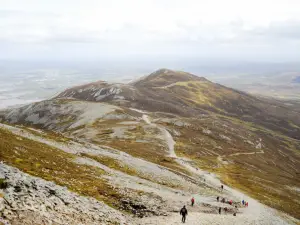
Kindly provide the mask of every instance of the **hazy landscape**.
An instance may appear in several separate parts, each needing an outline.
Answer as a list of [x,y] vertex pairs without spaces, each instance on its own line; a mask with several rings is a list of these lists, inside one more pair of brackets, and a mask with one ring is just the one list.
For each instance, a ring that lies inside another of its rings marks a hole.
[[173,225],[185,223],[189,225],[300,225],[300,219],[300,2],[296,0],[254,0],[250,1],[232,0],[142,0],[60,0],[0,1],[0,225],[105,225]]
[[[69,88],[50,99],[39,102],[0,111],[2,147],[1,157],[8,165],[16,167],[23,171],[67,187],[77,193],[92,197],[104,202],[118,211],[126,211],[140,217],[149,217],[149,223],[164,223],[161,218],[154,219],[151,215],[168,215],[182,204],[186,204],[188,200],[185,196],[196,196],[197,202],[196,213],[209,213],[211,217],[221,204],[215,201],[216,194],[235,200],[242,216],[235,223],[247,223],[255,221],[260,224],[266,224],[273,217],[279,223],[292,223],[297,221],[299,208],[298,196],[299,178],[299,158],[300,108],[296,105],[290,106],[281,101],[253,96],[237,91],[185,72],[161,69],[126,84],[98,81]],[[131,217],[119,215],[107,220],[99,217],[92,222],[89,218],[90,212],[80,218],[89,223],[107,222],[112,223],[147,223],[148,219],[134,221]],[[67,213],[68,217],[63,217],[56,211],[49,210],[47,218],[55,217],[72,221],[72,213]],[[241,198],[246,198],[253,206],[250,211],[244,210],[240,204]],[[28,224],[34,218],[29,212],[22,213],[16,208],[16,215],[24,215]],[[286,213],[281,215],[266,208],[261,203],[265,204]],[[15,223],[17,219],[6,210],[3,215]],[[228,185],[226,193],[222,193],[218,188],[222,183]],[[60,196],[58,189],[53,187],[54,196]],[[238,187],[243,193],[230,189],[229,186]],[[47,192],[47,185],[42,183],[41,190]],[[3,179],[11,186],[16,181]],[[91,182],[88,174],[98,177]],[[179,191],[183,197],[173,197]],[[11,190],[6,189],[3,193],[9,195]],[[81,171],[72,172],[74,166]],[[79,210],[74,204],[72,210]],[[118,212],[108,211],[109,215]],[[23,193],[30,189],[24,187]],[[38,215],[42,222],[44,216]],[[229,217],[226,223],[231,224]],[[8,176],[9,169],[4,173]],[[256,202],[252,197],[262,202]],[[220,219],[216,217],[215,224]],[[60,165],[62,159],[65,163]]]
[[99,80],[103,80],[113,82],[127,83],[152,72],[153,68],[159,68],[169,64],[172,68],[191,72],[199,76],[203,76],[217,83],[256,95],[271,97],[282,99],[300,101],[300,84],[298,80],[300,76],[300,69],[298,64],[263,64],[258,66],[257,64],[243,64],[221,65],[217,66],[203,63],[203,65],[194,66],[187,62],[183,61],[179,64],[175,64],[170,62],[162,62],[142,63],[135,68],[135,63],[129,62],[125,65],[122,64],[117,67],[111,62],[104,62],[97,65],[90,63],[73,64],[67,63],[63,65],[56,63],[41,63],[38,67],[36,63],[22,62],[7,62],[0,67],[0,77],[2,82],[0,84],[0,108],[37,101],[49,98],[71,86]]

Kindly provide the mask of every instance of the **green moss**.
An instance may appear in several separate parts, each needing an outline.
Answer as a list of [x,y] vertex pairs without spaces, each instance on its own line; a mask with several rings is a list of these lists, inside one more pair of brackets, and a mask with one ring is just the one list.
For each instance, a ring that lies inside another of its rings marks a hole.
[[15,159],[15,163],[19,164],[17,163],[22,163],[23,161],[23,159],[17,158]]

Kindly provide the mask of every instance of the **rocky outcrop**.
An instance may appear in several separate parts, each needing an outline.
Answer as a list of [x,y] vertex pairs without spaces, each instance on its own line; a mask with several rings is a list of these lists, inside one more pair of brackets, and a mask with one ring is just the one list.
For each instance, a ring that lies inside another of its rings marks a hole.
[[2,193],[0,199],[0,215],[3,219],[3,221],[8,220],[13,224],[124,224],[128,224],[124,215],[116,210],[95,199],[81,196],[70,191],[66,188],[44,180],[39,178],[34,177],[24,173],[15,168],[6,165],[2,163],[0,165],[0,179],[8,184],[1,189]]

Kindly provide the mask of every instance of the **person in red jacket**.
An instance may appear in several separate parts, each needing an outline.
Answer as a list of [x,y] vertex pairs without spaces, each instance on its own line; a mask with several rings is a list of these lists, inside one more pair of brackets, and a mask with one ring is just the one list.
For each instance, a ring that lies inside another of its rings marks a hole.
[[194,196],[193,198],[192,196],[191,202],[191,206],[193,206],[195,202]]

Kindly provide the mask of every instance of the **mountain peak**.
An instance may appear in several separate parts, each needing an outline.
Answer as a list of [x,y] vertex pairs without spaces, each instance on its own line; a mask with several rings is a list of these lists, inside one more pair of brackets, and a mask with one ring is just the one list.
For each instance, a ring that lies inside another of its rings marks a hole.
[[[171,73],[177,73],[181,71],[176,71],[165,68],[161,68],[157,70],[152,73],[153,74],[160,74],[161,75]],[[181,72],[184,73],[186,72]]]
[[173,83],[179,82],[196,81],[207,81],[205,78],[196,76],[187,72],[170,70],[171,69],[162,68],[141,79],[134,83],[132,83],[136,86],[144,86],[153,87],[169,85]]

